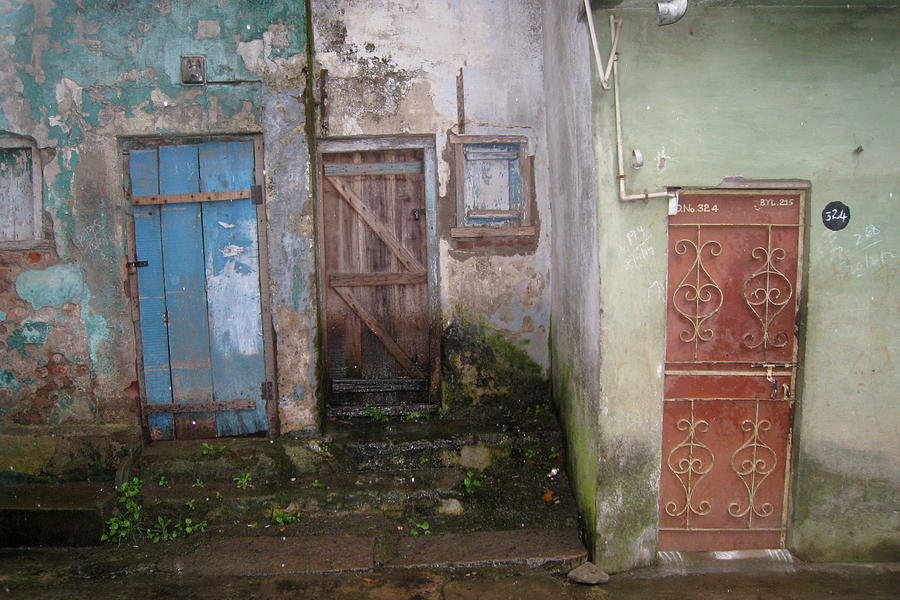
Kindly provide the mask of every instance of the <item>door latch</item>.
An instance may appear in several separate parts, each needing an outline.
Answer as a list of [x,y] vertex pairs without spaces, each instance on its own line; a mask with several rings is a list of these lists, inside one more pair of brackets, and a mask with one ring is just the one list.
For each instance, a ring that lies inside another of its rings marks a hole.
[[425,209],[421,208],[415,208],[411,210],[411,215],[412,215],[414,219],[418,221],[420,217],[425,215]]
[[145,260],[141,261],[132,261],[126,262],[126,267],[129,269],[134,269],[138,268],[147,267],[149,263]]

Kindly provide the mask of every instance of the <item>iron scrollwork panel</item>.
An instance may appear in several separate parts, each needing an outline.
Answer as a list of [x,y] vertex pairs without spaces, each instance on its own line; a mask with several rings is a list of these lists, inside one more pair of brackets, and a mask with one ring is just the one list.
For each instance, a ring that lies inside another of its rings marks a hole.
[[709,514],[712,508],[711,502],[705,499],[695,503],[693,497],[698,484],[714,468],[715,460],[712,450],[698,439],[698,433],[709,432],[709,423],[705,420],[694,420],[692,415],[691,419],[680,419],[676,425],[678,430],[687,432],[686,437],[669,452],[667,458],[667,466],[679,481],[684,493],[684,504],[680,506],[676,500],[671,500],[665,503],[666,514],[673,517],[685,516],[685,525],[687,525],[691,514],[702,516]]
[[757,246],[751,251],[751,258],[763,263],[744,283],[744,299],[747,305],[760,322],[760,333],[746,332],[741,340],[748,349],[764,348],[781,348],[787,345],[790,339],[788,333],[781,331],[773,334],[770,328],[773,321],[785,308],[793,297],[793,287],[788,277],[774,265],[776,261],[781,262],[785,260],[787,253],[783,248],[771,248],[771,228],[769,228],[767,247]]
[[709,342],[715,333],[711,327],[704,327],[704,323],[719,311],[724,301],[724,297],[721,287],[711,276],[704,262],[704,253],[711,259],[721,255],[722,247],[719,242],[712,240],[699,244],[699,227],[697,242],[684,238],[677,241],[674,246],[675,254],[685,255],[692,250],[694,257],[693,262],[674,291],[672,298],[672,306],[691,326],[678,334],[681,342],[694,344],[696,358],[696,345],[700,342]]

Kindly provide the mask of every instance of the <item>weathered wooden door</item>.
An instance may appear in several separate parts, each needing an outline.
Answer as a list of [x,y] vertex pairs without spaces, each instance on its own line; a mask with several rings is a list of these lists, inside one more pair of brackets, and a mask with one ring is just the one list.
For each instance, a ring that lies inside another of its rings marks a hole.
[[320,276],[325,330],[324,341],[329,414],[353,415],[375,406],[388,413],[435,408],[430,401],[435,363],[432,314],[429,293],[428,231],[433,229],[426,206],[425,156],[422,148],[320,152]]
[[659,514],[660,518],[659,549],[690,551],[784,547],[786,526],[792,421],[798,363],[797,319],[800,295],[799,274],[803,240],[804,192],[796,190],[703,191],[681,192],[677,214],[669,218],[667,337]]
[[143,379],[144,412],[152,439],[196,438],[253,434],[268,431],[265,401],[262,397],[266,378],[261,308],[257,210],[250,199],[254,178],[254,142],[235,141],[169,146],[131,150],[128,163],[134,219],[134,263],[138,289]]

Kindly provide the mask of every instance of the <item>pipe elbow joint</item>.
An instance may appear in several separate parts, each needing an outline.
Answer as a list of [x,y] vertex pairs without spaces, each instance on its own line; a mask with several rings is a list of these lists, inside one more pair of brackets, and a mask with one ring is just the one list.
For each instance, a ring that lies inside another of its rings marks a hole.
[[683,16],[687,9],[688,0],[666,0],[656,2],[657,16],[657,24],[660,26],[668,25],[677,22]]

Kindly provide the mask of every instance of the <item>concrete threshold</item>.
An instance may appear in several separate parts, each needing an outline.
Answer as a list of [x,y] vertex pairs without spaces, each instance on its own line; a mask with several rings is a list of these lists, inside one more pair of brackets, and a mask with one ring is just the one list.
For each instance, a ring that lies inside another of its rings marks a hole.
[[657,553],[657,565],[653,568],[635,571],[635,575],[659,576],[745,572],[749,570],[766,573],[792,573],[796,571],[795,557],[786,549],[714,551],[710,552],[691,552],[661,551]]

